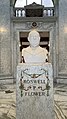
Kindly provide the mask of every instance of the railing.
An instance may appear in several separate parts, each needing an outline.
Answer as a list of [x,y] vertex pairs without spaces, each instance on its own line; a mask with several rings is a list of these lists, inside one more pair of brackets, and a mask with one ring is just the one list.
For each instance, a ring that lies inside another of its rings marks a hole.
[[45,7],[43,11],[43,16],[55,16],[55,8],[53,7]]
[[24,8],[14,8],[14,16],[17,17],[25,17],[25,12]]
[[[43,17],[49,16],[47,17],[51,16],[55,16],[55,8],[53,7],[44,7],[43,12]],[[14,17],[26,17],[25,9],[23,8],[14,8]]]

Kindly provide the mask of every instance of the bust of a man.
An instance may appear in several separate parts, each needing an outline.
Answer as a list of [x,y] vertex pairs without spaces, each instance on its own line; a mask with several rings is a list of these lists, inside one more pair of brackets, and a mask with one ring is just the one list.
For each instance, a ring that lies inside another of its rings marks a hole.
[[[39,33],[35,30],[33,30],[29,33],[28,38],[28,40],[30,44],[30,46],[28,46],[28,47],[23,49],[22,52],[22,56],[26,64],[27,63],[42,63],[46,62],[46,59],[48,59],[47,54],[48,56],[48,51],[46,49],[39,46],[40,41],[40,37]],[[23,62],[23,61],[22,60],[22,62]]]

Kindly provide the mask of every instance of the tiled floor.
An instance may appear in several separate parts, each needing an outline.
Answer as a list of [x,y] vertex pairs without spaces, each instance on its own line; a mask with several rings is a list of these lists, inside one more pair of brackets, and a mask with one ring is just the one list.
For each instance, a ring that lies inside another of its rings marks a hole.
[[[0,85],[0,119],[16,119],[16,90],[15,90],[15,85],[3,85],[2,84]],[[4,92],[8,90],[8,92]],[[12,91],[12,93],[10,91]],[[9,93],[8,93],[9,92]]]
[[[0,119],[16,119],[16,89],[15,84],[11,85],[13,84],[7,85],[0,84]],[[54,102],[55,106],[55,119],[67,119],[67,85],[61,84],[57,85],[55,85],[54,90],[54,98],[55,104]]]
[[54,89],[55,92],[54,93],[55,107],[55,111],[56,119],[67,119],[67,85],[63,84],[59,84],[61,85],[56,85]]

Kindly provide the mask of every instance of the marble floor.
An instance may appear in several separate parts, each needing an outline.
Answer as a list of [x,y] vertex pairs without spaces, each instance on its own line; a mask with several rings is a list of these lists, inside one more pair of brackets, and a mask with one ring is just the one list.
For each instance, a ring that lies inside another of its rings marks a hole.
[[[6,85],[0,84],[0,119],[16,119],[16,84],[12,84]],[[67,119],[67,85],[63,84],[57,84],[59,85],[55,84],[54,89],[54,97],[55,111],[55,119]]]

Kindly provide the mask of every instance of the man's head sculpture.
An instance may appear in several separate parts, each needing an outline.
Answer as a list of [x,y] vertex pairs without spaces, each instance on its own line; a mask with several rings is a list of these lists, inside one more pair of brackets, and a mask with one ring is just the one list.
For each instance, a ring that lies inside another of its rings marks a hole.
[[40,40],[40,36],[38,32],[36,30],[32,30],[29,34],[28,36],[28,40],[30,44],[31,47],[35,47],[39,46]]
[[28,40],[30,44],[30,46],[28,46],[28,47],[23,49],[22,52],[22,56],[24,59],[25,63],[41,63],[42,61],[42,63],[46,62],[47,56],[48,53],[46,49],[39,46],[40,41],[40,37],[39,33],[35,30],[33,30],[29,33],[28,38]]

